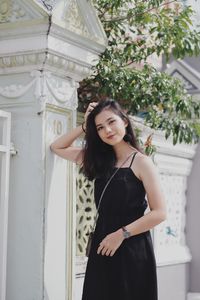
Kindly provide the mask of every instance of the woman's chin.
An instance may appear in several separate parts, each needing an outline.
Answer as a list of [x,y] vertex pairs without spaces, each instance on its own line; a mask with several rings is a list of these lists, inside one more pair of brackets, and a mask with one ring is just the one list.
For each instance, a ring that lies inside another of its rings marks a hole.
[[123,138],[121,139],[114,138],[109,140],[108,139],[104,142],[107,143],[109,145],[114,146],[122,142],[123,140]]

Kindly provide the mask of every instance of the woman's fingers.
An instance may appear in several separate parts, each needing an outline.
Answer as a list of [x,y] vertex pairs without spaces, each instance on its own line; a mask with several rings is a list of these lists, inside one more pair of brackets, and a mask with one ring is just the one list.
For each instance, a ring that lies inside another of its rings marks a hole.
[[97,251],[97,254],[101,254],[99,253],[103,254],[101,252],[103,248],[104,247],[99,247]]
[[101,243],[98,248],[97,253],[98,254],[100,254],[102,250],[104,247],[105,246]]
[[90,112],[91,114],[91,111],[95,108],[98,103],[94,102],[92,102],[88,105],[85,115],[85,121],[86,121],[89,114]]
[[109,256],[113,256],[117,250],[120,246],[123,241],[123,238],[121,233],[121,229],[117,231],[107,235],[101,242],[97,250],[97,254],[99,254]]
[[90,112],[94,109],[97,104],[98,103],[93,102],[89,104],[87,111]]
[[114,255],[116,250],[112,250],[110,253],[110,256],[113,256]]
[[115,249],[111,249],[109,246],[109,243],[106,241],[102,241],[99,246],[97,251],[97,255],[98,254],[109,256],[113,256],[115,252]]
[[104,255],[108,248],[107,246],[107,242],[106,241],[102,241],[99,246],[97,252],[98,254],[102,253],[100,254]]

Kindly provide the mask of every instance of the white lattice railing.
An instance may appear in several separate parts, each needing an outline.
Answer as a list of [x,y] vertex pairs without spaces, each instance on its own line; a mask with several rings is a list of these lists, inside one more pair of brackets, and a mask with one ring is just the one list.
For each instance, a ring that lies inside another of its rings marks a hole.
[[93,192],[94,188],[93,182],[89,181],[81,174],[80,170],[77,170],[77,181],[76,179],[77,187],[77,193],[76,214],[76,236],[77,240],[76,247],[76,255],[79,256],[85,256],[85,252],[89,231],[90,233],[93,225],[95,212],[95,208]]

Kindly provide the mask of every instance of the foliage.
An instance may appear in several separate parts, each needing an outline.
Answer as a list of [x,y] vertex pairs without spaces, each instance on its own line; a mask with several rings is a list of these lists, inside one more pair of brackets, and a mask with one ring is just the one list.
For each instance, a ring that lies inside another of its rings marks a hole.
[[137,0],[128,1],[122,0],[94,0],[94,5],[97,9],[98,15],[102,23],[108,39],[108,45],[105,51],[101,56],[99,63],[94,67],[92,75],[80,84],[79,95],[79,107],[81,111],[91,101],[97,101],[108,97],[116,99],[127,109],[129,113],[135,115],[142,112],[146,122],[152,128],[164,130],[166,139],[172,135],[174,145],[178,142],[187,142],[185,143],[197,142],[200,130],[198,123],[200,108],[199,102],[193,100],[184,88],[179,80],[155,69],[150,62],[153,55],[157,57],[165,57],[166,61],[172,56],[177,59],[200,54],[200,33],[197,28],[193,28],[191,19],[193,14],[192,8],[188,6],[184,6],[178,1],[171,1],[167,3],[163,0],[151,0],[147,1]]

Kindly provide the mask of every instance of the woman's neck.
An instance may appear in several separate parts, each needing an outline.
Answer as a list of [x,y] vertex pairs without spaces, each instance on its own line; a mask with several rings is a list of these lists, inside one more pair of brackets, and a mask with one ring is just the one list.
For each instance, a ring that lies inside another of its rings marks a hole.
[[131,145],[124,141],[123,141],[118,144],[114,146],[113,147],[116,155],[117,161],[118,162],[119,162],[127,158],[127,156],[133,152],[134,150],[137,151],[137,149],[136,149]]

